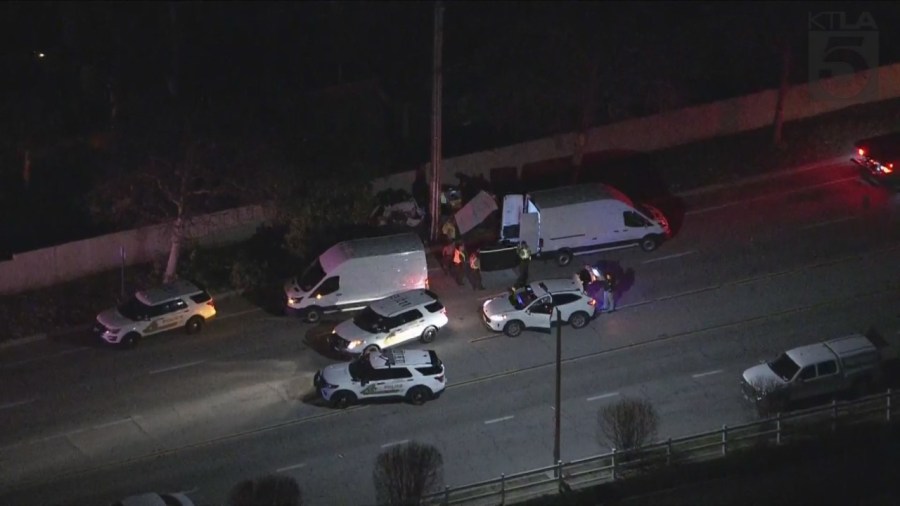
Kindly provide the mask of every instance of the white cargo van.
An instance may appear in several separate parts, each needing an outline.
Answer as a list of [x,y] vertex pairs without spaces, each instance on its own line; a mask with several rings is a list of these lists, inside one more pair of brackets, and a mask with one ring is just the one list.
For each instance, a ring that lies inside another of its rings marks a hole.
[[428,287],[426,257],[422,241],[414,234],[406,233],[380,237],[351,240],[336,244],[319,256],[300,276],[288,280],[285,284],[285,314],[301,316],[311,323],[318,322],[325,313],[362,309],[370,302],[404,291]]
[[603,250],[639,245],[646,251],[652,251],[671,234],[668,222],[662,212],[648,205],[635,204],[622,192],[607,185],[597,183],[580,185],[537,191],[524,195],[506,195],[503,202],[501,234],[502,243],[518,243],[525,241],[537,257],[555,257],[560,266],[567,266],[576,254],[585,254]]

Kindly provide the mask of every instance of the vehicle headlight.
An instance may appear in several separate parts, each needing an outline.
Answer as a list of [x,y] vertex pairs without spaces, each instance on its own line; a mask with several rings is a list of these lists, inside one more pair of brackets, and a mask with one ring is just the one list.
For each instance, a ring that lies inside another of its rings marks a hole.
[[118,328],[105,328],[106,332],[110,334],[117,335],[120,331],[122,329]]
[[352,340],[354,341],[350,341],[347,348],[350,349],[356,348],[356,347],[360,346],[363,342],[360,340]]
[[500,315],[491,315],[489,316],[490,320],[495,321],[502,321],[506,319],[507,319],[507,315],[503,314],[498,314]]

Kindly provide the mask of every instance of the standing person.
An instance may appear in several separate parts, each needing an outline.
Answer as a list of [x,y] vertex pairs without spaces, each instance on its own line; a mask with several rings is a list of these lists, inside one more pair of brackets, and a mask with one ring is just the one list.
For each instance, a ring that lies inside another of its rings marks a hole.
[[531,254],[527,242],[523,241],[518,245],[519,267],[519,277],[516,285],[523,286],[527,284],[529,275],[529,267],[531,259]]
[[613,275],[608,271],[605,275],[605,283],[603,297],[605,310],[610,313],[615,311],[615,292],[617,284],[617,281]]
[[449,217],[445,222],[441,229],[447,243],[452,244],[456,241],[457,235],[457,228],[453,217]]
[[477,251],[471,253],[469,256],[469,271],[473,290],[483,290],[485,289],[483,285],[480,270],[480,256]]
[[443,246],[442,251],[442,258],[441,265],[443,270],[445,274],[452,275],[452,270],[453,258],[455,251],[455,245],[451,242],[449,242]]
[[458,240],[453,255],[453,272],[454,278],[459,286],[463,286],[464,284],[463,279],[467,265],[467,260],[465,250],[465,246],[461,243]]

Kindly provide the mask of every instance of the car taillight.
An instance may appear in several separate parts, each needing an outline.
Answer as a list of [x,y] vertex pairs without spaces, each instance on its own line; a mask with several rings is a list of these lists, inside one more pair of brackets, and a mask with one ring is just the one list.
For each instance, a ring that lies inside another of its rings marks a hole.
[[207,305],[213,308],[215,308],[215,303],[212,299],[207,302]]
[[442,314],[446,315],[447,313],[447,312],[446,308],[442,308],[441,311]]
[[436,380],[442,383],[444,383],[445,377],[442,373],[441,375],[435,377]]
[[858,153],[860,156],[864,156],[865,154],[865,149],[861,148],[858,149]]
[[592,306],[596,306],[596,302],[597,303],[595,299],[591,298],[588,303]]

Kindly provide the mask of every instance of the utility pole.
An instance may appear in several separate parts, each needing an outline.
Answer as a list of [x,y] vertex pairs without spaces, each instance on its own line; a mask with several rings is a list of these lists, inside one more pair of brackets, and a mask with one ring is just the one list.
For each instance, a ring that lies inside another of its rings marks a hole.
[[443,33],[443,13],[444,7],[442,2],[438,1],[434,3],[434,36],[433,69],[432,120],[431,182],[430,190],[430,238],[434,243],[439,237],[440,222],[441,172],[442,149],[441,145],[442,133],[441,129],[442,123],[441,117],[442,107],[442,55]]
[[[554,453],[554,459],[553,463],[555,467],[561,460],[560,441],[561,399],[561,345],[562,341],[561,336],[562,323],[561,318],[561,311],[557,309],[556,361],[555,401],[555,410]],[[556,467],[557,471],[560,468]]]

